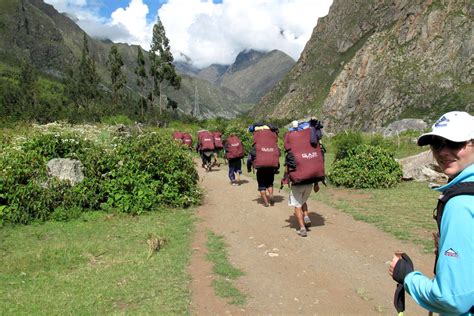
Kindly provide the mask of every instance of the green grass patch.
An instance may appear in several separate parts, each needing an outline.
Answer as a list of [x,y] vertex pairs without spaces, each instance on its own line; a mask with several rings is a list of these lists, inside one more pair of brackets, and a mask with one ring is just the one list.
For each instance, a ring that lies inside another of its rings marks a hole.
[[[190,210],[164,210],[140,216],[118,215],[107,215],[100,213],[87,213],[83,218],[69,222],[49,222],[39,225],[2,227],[0,231],[0,314],[41,315],[76,314],[139,314],[182,315],[189,314],[190,291],[188,287],[190,278],[186,271],[190,256],[190,242],[193,218]],[[165,241],[160,250],[151,252],[147,239],[151,236],[158,236]]]
[[360,220],[369,223],[401,240],[409,241],[422,246],[427,253],[433,250],[432,232],[436,231],[436,224],[432,217],[432,211],[436,204],[438,193],[428,188],[427,182],[403,182],[396,187],[389,189],[360,189],[360,190],[341,188],[337,188],[333,186],[321,187],[321,191],[317,194],[312,195],[313,198],[353,216],[355,220]]
[[213,286],[216,294],[221,297],[230,299],[229,304],[241,305],[245,304],[246,298],[233,284],[232,281],[245,274],[242,271],[232,266],[232,265],[229,261],[226,249],[227,245],[225,244],[223,236],[218,236],[212,232],[208,232],[208,240],[207,244],[208,252],[207,259],[214,264],[213,270],[216,275],[216,278],[213,282]]

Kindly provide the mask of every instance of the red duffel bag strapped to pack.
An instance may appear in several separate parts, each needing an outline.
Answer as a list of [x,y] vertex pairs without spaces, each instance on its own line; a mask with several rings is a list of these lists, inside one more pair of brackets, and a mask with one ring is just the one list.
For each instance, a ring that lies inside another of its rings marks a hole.
[[191,134],[185,132],[184,134],[183,132],[182,140],[184,145],[188,146],[190,149],[192,146],[192,138]]
[[237,136],[233,135],[230,135],[226,140],[225,149],[226,147],[226,159],[229,159],[242,158],[245,156],[245,152],[241,141]]
[[218,131],[213,131],[215,132],[212,132],[214,139],[214,143],[215,149],[223,149],[224,145],[223,147],[222,137],[222,133]]
[[290,182],[294,184],[311,183],[322,181],[325,179],[324,158],[320,143],[318,141],[313,146],[310,142],[312,127],[297,131],[290,131],[285,134],[284,145],[285,150],[287,153],[287,159],[290,152],[294,159],[293,166],[288,168]]
[[198,133],[199,150],[202,151],[209,151],[214,150],[215,146],[214,145],[214,138],[212,133],[208,131],[202,131]]
[[253,143],[255,148],[256,156],[253,162],[254,168],[267,167],[271,167],[278,168],[279,164],[279,160],[280,152],[278,146],[278,139],[276,133],[269,129],[261,129],[263,130],[258,130],[253,133]]

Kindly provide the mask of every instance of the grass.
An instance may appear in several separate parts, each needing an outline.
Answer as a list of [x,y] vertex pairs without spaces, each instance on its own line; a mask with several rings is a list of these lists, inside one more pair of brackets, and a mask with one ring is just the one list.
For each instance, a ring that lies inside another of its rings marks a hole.
[[[68,222],[50,222],[39,225],[4,227],[0,229],[0,314],[44,315],[71,314],[123,314],[127,313],[142,314],[189,314],[190,293],[188,286],[190,280],[186,270],[189,261],[192,215],[191,211],[167,211],[134,217],[119,215],[115,216],[92,213],[79,220]],[[148,236],[159,236],[167,241],[161,249],[150,256],[150,247],[147,243]]]
[[398,239],[409,241],[422,246],[426,252],[431,252],[433,248],[432,232],[436,231],[436,224],[432,217],[432,211],[436,204],[437,193],[429,188],[425,182],[402,182],[397,187],[390,189],[369,189],[359,190],[342,188],[338,188],[333,186],[321,186],[321,191],[317,194],[313,194],[312,198],[322,202],[346,213],[352,215],[354,219],[364,221],[372,224],[383,231],[389,233]]
[[241,305],[245,304],[246,298],[244,294],[243,294],[234,286],[232,281],[243,275],[242,271],[232,266],[228,259],[228,255],[226,251],[226,245],[223,237],[217,235],[212,232],[208,232],[208,240],[207,244],[208,252],[207,259],[214,264],[213,270],[217,277],[213,281],[213,285],[216,295],[225,298],[229,298],[229,304]]

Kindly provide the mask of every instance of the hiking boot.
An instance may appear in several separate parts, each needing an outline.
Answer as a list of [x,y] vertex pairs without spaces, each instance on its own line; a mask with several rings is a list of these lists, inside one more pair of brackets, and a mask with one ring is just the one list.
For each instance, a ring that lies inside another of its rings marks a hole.
[[308,216],[305,216],[304,219],[304,224],[306,228],[312,227],[311,226],[312,223],[311,220]]
[[301,228],[301,229],[296,231],[299,236],[303,237],[307,237],[307,230],[305,228]]

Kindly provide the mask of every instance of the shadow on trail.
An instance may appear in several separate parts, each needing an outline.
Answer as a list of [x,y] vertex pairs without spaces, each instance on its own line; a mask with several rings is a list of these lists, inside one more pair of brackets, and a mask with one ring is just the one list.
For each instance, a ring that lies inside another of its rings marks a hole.
[[[312,224],[310,229],[316,227],[325,225],[325,222],[324,218],[320,215],[314,212],[309,212],[309,216],[311,220]],[[295,229],[299,229],[299,224],[298,226],[296,218],[292,213],[287,220],[285,220],[288,224],[283,227],[287,227]],[[292,210],[293,212],[293,208],[291,208]]]
[[[286,199],[282,196],[278,195],[274,195],[273,197],[274,205],[275,205],[284,201]],[[259,204],[263,206],[264,204],[263,198],[260,196],[256,198],[251,201],[255,201]]]

